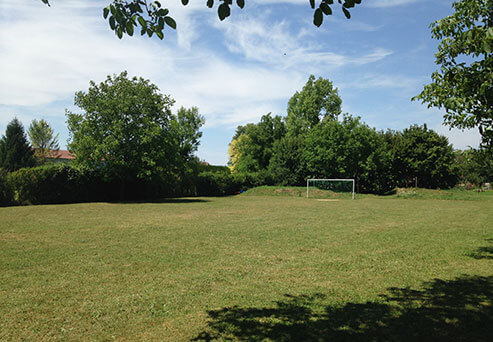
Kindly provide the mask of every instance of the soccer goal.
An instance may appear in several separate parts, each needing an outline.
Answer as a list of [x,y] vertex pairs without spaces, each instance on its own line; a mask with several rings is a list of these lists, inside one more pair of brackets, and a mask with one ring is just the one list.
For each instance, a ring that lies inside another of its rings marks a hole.
[[333,193],[335,194],[340,193],[346,193],[351,194],[353,201],[355,197],[355,183],[354,179],[307,179],[307,188],[306,192],[307,194],[307,198],[310,197],[310,186],[312,189],[312,194],[319,196],[324,194]]

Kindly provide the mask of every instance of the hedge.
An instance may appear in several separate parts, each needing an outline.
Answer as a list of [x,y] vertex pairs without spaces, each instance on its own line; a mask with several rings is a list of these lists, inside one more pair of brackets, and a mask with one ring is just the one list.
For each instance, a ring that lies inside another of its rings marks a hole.
[[14,193],[11,185],[8,181],[7,172],[1,169],[0,170],[0,206],[5,206],[10,205],[14,203]]

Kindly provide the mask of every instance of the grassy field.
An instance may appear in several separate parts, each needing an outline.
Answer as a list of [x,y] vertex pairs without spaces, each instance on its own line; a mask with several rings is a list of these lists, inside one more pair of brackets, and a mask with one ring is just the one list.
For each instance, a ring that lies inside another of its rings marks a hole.
[[152,203],[99,203],[0,208],[0,341],[49,340],[187,341],[192,340],[356,341],[382,340],[403,341],[488,341],[493,325],[493,193],[442,194],[416,191],[417,195],[398,195],[386,197],[362,196],[357,200],[322,201],[293,195],[266,196],[270,191],[259,189],[236,197],[181,199]]

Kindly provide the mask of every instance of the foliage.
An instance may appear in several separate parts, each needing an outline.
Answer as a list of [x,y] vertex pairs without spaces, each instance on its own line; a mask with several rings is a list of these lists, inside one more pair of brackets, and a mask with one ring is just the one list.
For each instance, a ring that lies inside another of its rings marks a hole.
[[10,183],[15,190],[16,194],[16,202],[23,204],[41,204],[68,203],[87,200],[87,198],[81,196],[80,192],[88,184],[80,184],[79,175],[76,170],[68,166],[60,164],[47,165],[30,168],[24,168],[10,174],[8,178]]
[[280,116],[276,116],[272,117],[270,113],[263,116],[258,124],[248,124],[244,126],[238,126],[235,135],[230,143],[229,150],[230,159],[229,163],[234,172],[257,172],[261,170],[265,170],[269,165],[272,155],[272,151],[274,143],[285,135],[286,130],[284,122]]
[[4,206],[12,204],[14,201],[14,195],[13,190],[10,183],[8,181],[8,175],[6,171],[1,169],[0,170],[0,206]]
[[240,186],[233,175],[228,173],[220,172],[213,172],[207,171],[199,174],[196,181],[197,191],[198,196],[218,196],[231,195],[240,190]]
[[310,178],[352,178],[356,179],[359,191],[384,194],[392,190],[394,186],[391,175],[391,158],[387,148],[382,138],[376,131],[365,124],[361,123],[360,119],[345,115],[342,121],[326,121],[319,124],[307,135],[303,158]]
[[[52,151],[58,151],[59,147],[58,140],[59,134],[54,135],[54,131],[53,130],[48,123],[48,122],[42,119],[38,122],[35,118],[31,123],[29,127],[27,132],[32,146],[35,150],[35,156],[39,159],[43,160],[48,156],[52,156],[51,150]],[[56,157],[56,152],[53,156]]]
[[455,162],[457,169],[459,181],[464,184],[470,184],[478,186],[488,182],[493,182],[493,156],[490,150],[483,148],[475,149],[471,148],[463,151],[460,150],[455,152]]
[[7,126],[5,134],[0,141],[0,167],[10,172],[25,167],[33,166],[35,164],[34,153],[27,140],[22,123],[15,117]]
[[170,96],[161,94],[158,88],[148,80],[135,77],[129,79],[125,71],[118,75],[108,76],[105,82],[98,84],[91,81],[89,91],[76,93],[75,104],[86,112],[82,114],[67,113],[70,136],[69,148],[77,157],[75,161],[77,165],[93,169],[100,169],[107,179],[118,179],[121,183],[121,198],[123,198],[126,183],[141,179],[149,181],[156,180],[171,187],[175,185],[187,170],[186,165],[192,158],[198,144],[201,134],[198,130],[204,121],[196,108],[187,109],[181,108],[176,116],[171,113],[171,107],[175,101]]
[[268,169],[277,184],[284,185],[301,185],[305,183],[307,174],[305,165],[303,163],[303,156],[305,140],[303,136],[286,135],[286,136],[276,142],[273,146],[273,156]]
[[440,70],[432,73],[432,83],[425,86],[423,92],[414,98],[427,103],[429,107],[445,108],[444,122],[451,127],[466,128],[478,127],[483,139],[484,144],[491,144],[493,139],[493,7],[491,0],[460,0],[453,3],[453,7],[455,11],[452,15],[437,21],[431,24],[432,37],[441,41],[438,47],[435,63],[440,66]]
[[289,134],[296,135],[306,133],[318,124],[321,120],[336,120],[341,111],[341,107],[342,101],[338,94],[338,89],[333,87],[333,83],[320,77],[315,81],[315,76],[311,75],[301,91],[294,94],[290,99],[288,103],[286,123]]
[[232,172],[228,166],[215,165],[211,165],[207,163],[203,162],[196,162],[198,163],[197,167],[199,172],[221,172],[229,174]]
[[447,138],[438,134],[432,130],[428,129],[426,125],[420,126],[414,125],[395,135],[393,145],[394,171],[398,181],[398,186],[414,186],[417,178],[417,186],[425,188],[449,188],[454,186],[457,181],[455,166],[455,158],[452,147],[449,143]]
[[[175,29],[177,25],[175,21],[169,14],[169,9],[162,7],[161,2],[152,0],[113,0],[110,4],[103,9],[103,17],[108,20],[110,27],[120,39],[126,34],[132,37],[135,30],[140,30],[141,36],[146,34],[150,37],[155,33],[160,39],[164,39],[164,29],[166,26]],[[317,27],[322,24],[324,15],[332,15],[331,5],[335,2],[332,0],[321,0],[317,8],[315,10],[316,5],[315,0],[309,0],[311,8],[315,9],[313,18],[313,22]],[[221,21],[230,16],[233,0],[218,0],[217,12],[218,16]],[[337,0],[346,18],[350,19],[350,14],[349,9],[362,2],[360,0]],[[235,0],[236,3],[239,8],[243,9],[246,3],[246,0]],[[206,0],[207,7],[214,8],[215,0]],[[180,0],[184,6],[188,5],[189,0]],[[49,6],[49,0],[40,0]]]

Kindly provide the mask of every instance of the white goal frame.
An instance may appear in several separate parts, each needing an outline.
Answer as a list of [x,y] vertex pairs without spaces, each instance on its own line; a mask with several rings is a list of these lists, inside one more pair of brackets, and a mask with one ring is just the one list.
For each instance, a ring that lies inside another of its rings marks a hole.
[[312,181],[343,181],[352,182],[352,198],[354,201],[355,197],[355,180],[353,179],[307,179],[307,199],[309,196],[309,182]]

